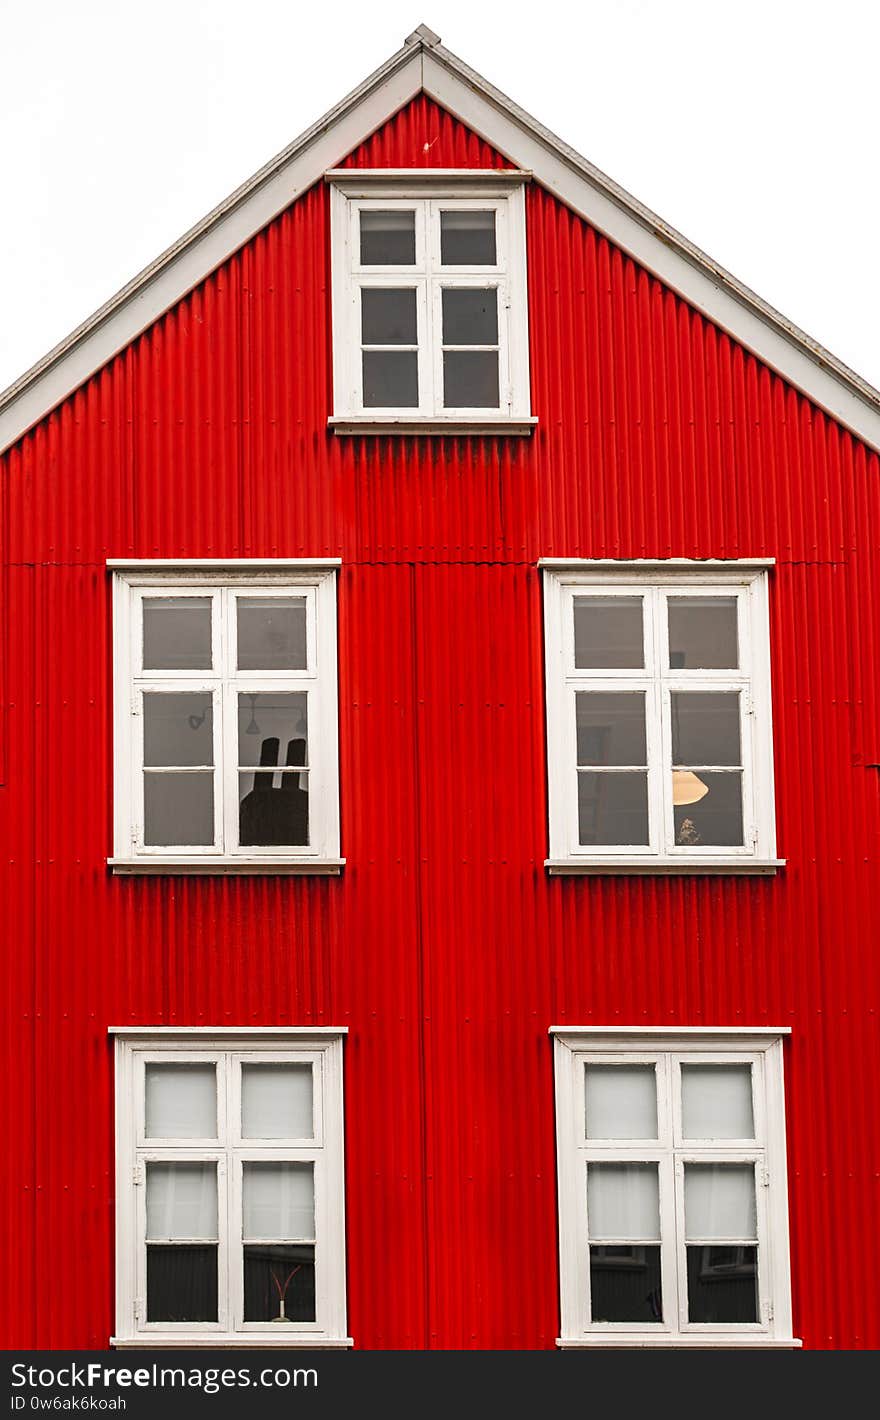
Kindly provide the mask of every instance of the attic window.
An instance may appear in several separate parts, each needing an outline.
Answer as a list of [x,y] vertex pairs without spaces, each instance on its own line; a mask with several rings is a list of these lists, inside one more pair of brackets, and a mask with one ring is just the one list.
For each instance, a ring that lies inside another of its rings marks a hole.
[[534,421],[530,419],[523,174],[492,171],[393,173],[347,170],[328,175],[332,178],[334,413],[329,423],[340,432],[445,432],[456,428],[527,433]]

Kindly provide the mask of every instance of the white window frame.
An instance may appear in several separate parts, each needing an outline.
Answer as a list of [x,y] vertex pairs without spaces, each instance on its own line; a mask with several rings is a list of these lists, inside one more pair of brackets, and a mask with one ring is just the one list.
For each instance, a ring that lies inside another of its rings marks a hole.
[[[353,1343],[346,1334],[343,1055],[344,1028],[109,1028],[115,1042],[116,1224],[116,1331],[109,1344],[130,1347],[220,1347],[343,1348]],[[243,1163],[250,1161],[311,1161],[315,1180],[315,1259],[316,1321],[291,1322],[280,1329],[276,1323],[243,1321],[242,1220],[241,1176]],[[159,1323],[146,1321],[146,1163],[153,1161],[207,1161],[218,1165],[218,1322]],[[147,1062],[218,1062],[218,1141],[144,1138],[144,1073]],[[309,1063],[313,1068],[314,1130],[310,1139],[242,1140],[240,1132],[241,1064],[276,1062]]]
[[[556,1105],[561,1333],[556,1344],[562,1348],[792,1348],[802,1345],[792,1334],[783,1060],[783,1044],[788,1028],[553,1027]],[[591,1321],[586,1164],[601,1161],[659,1163],[663,1321],[648,1329],[638,1324]],[[753,1163],[756,1174],[759,1322],[738,1324],[689,1323],[687,1317],[687,1277],[683,1208],[683,1171],[686,1162]],[[584,1068],[587,1063],[652,1063],[658,1072],[658,1141],[612,1140],[588,1141],[586,1137]],[[683,1141],[680,1114],[680,1065],[705,1062],[751,1064],[755,1139]]]
[[[114,854],[108,861],[115,872],[228,872],[338,873],[344,861],[340,858],[339,825],[336,582],[338,558],[315,562],[298,560],[205,562],[107,562],[113,578],[114,712]],[[143,694],[172,689],[213,693],[215,838],[212,846],[150,846],[143,843]],[[309,845],[243,846],[239,843],[237,695],[277,689],[283,685],[285,691],[308,693]],[[300,671],[238,671],[235,666],[235,597],[249,594],[305,597],[307,621],[307,667]],[[188,596],[212,598],[212,671],[142,671],[142,606],[152,596]]]
[[[530,414],[527,277],[524,184],[531,175],[518,170],[351,170],[328,171],[330,185],[334,402],[329,424],[337,433],[450,432],[454,431],[528,433],[537,421]],[[495,287],[498,291],[499,406],[484,408],[446,408],[443,403],[441,290],[455,287]],[[417,295],[419,404],[417,408],[365,408],[362,393],[361,289],[387,286],[416,288]],[[440,266],[440,209],[493,209],[496,214],[496,263],[492,266]],[[360,262],[359,214],[370,209],[413,209],[416,214],[416,263],[411,266],[362,266]]]
[[[544,603],[549,854],[545,866],[552,873],[774,873],[784,862],[777,858],[773,769],[768,574],[773,560],[566,561],[542,558]],[[646,696],[649,843],[645,845],[583,845],[579,844],[575,714],[575,696],[579,690],[644,690]],[[743,782],[743,846],[675,845],[671,789],[670,694],[678,690],[739,691]],[[702,595],[735,595],[739,609],[739,668],[731,671],[668,668],[666,599]],[[600,596],[618,595],[644,597],[645,667],[635,670],[577,670],[574,664],[573,598],[591,593]]]

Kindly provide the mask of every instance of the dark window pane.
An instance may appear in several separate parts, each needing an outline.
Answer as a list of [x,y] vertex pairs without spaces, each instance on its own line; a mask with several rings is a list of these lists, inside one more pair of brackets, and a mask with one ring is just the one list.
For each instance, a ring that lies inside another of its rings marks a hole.
[[499,408],[498,354],[494,351],[445,351],[443,357],[444,385],[444,408]]
[[447,288],[442,291],[443,345],[497,345],[498,339],[497,288]]
[[307,692],[290,693],[269,691],[258,693],[240,693],[238,697],[238,724],[239,766],[307,765]]
[[578,801],[579,843],[584,846],[603,845],[645,845],[649,843],[648,816],[647,773],[643,772],[581,772],[578,776]]
[[240,670],[293,670],[306,668],[306,601],[304,597],[277,597],[273,598],[239,597],[237,601],[237,640],[238,644],[237,665]]
[[245,846],[309,846],[309,798],[307,773],[276,773],[241,773],[240,778],[240,845]]
[[144,773],[144,841],[146,846],[207,846],[214,843],[214,824],[213,771],[190,773]]
[[673,789],[675,842],[677,846],[743,846],[742,772],[709,772],[702,769],[695,773],[690,773],[684,791],[689,799],[701,795],[696,802],[676,803],[676,777],[681,781],[686,777],[682,772],[673,771]]
[[152,1322],[189,1322],[218,1320],[217,1244],[173,1245],[147,1244],[147,1321]]
[[663,1321],[660,1260],[660,1246],[591,1245],[590,1252],[591,1317],[594,1322],[639,1322],[655,1324]]
[[441,264],[446,265],[496,265],[495,210],[452,210],[441,212]]
[[688,1320],[693,1323],[746,1323],[759,1321],[757,1262],[757,1246],[687,1245],[688,1301]]
[[244,1321],[249,1322],[266,1321],[278,1323],[315,1321],[315,1249],[313,1244],[245,1244],[244,1249]]
[[672,739],[672,764],[683,766],[718,765],[741,765],[740,730],[740,696],[738,692],[672,692],[671,697]]
[[574,597],[575,666],[580,669],[589,668],[640,668],[644,666],[644,647],[642,609],[642,597],[620,597],[608,598],[592,597]]
[[176,767],[213,765],[213,722],[211,693],[147,693],[143,695],[144,745],[144,766],[161,766]]
[[576,698],[577,765],[607,765],[642,766],[646,764],[645,692],[577,692]]
[[417,408],[419,403],[418,386],[418,356],[416,351],[407,352],[387,351],[363,351],[363,402],[365,408]]
[[212,665],[211,617],[211,602],[209,598],[184,597],[143,599],[143,669],[210,669]]
[[418,341],[417,326],[416,291],[412,288],[396,289],[361,288],[362,312],[362,345],[416,345]]
[[686,598],[675,597],[668,600],[669,655],[670,668],[733,669],[738,668],[737,603],[735,598],[712,597]]
[[415,212],[411,210],[362,210],[360,214],[360,260],[362,265],[413,265],[415,261]]

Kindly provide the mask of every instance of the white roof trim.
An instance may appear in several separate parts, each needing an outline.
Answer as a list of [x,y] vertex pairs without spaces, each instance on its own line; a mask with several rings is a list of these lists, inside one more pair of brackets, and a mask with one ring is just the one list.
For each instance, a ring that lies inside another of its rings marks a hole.
[[0,396],[0,449],[1,453],[186,294],[422,89],[544,186],[803,393],[876,449],[880,449],[880,393],[579,155],[441,45],[428,27],[419,26],[399,51],[334,108],[172,246]]

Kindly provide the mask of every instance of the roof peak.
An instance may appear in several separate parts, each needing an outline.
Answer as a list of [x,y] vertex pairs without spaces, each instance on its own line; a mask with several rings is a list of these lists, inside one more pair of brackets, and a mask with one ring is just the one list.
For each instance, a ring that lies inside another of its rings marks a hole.
[[410,46],[422,44],[430,48],[433,48],[441,43],[440,37],[425,24],[421,22],[406,38],[404,42],[404,46]]

